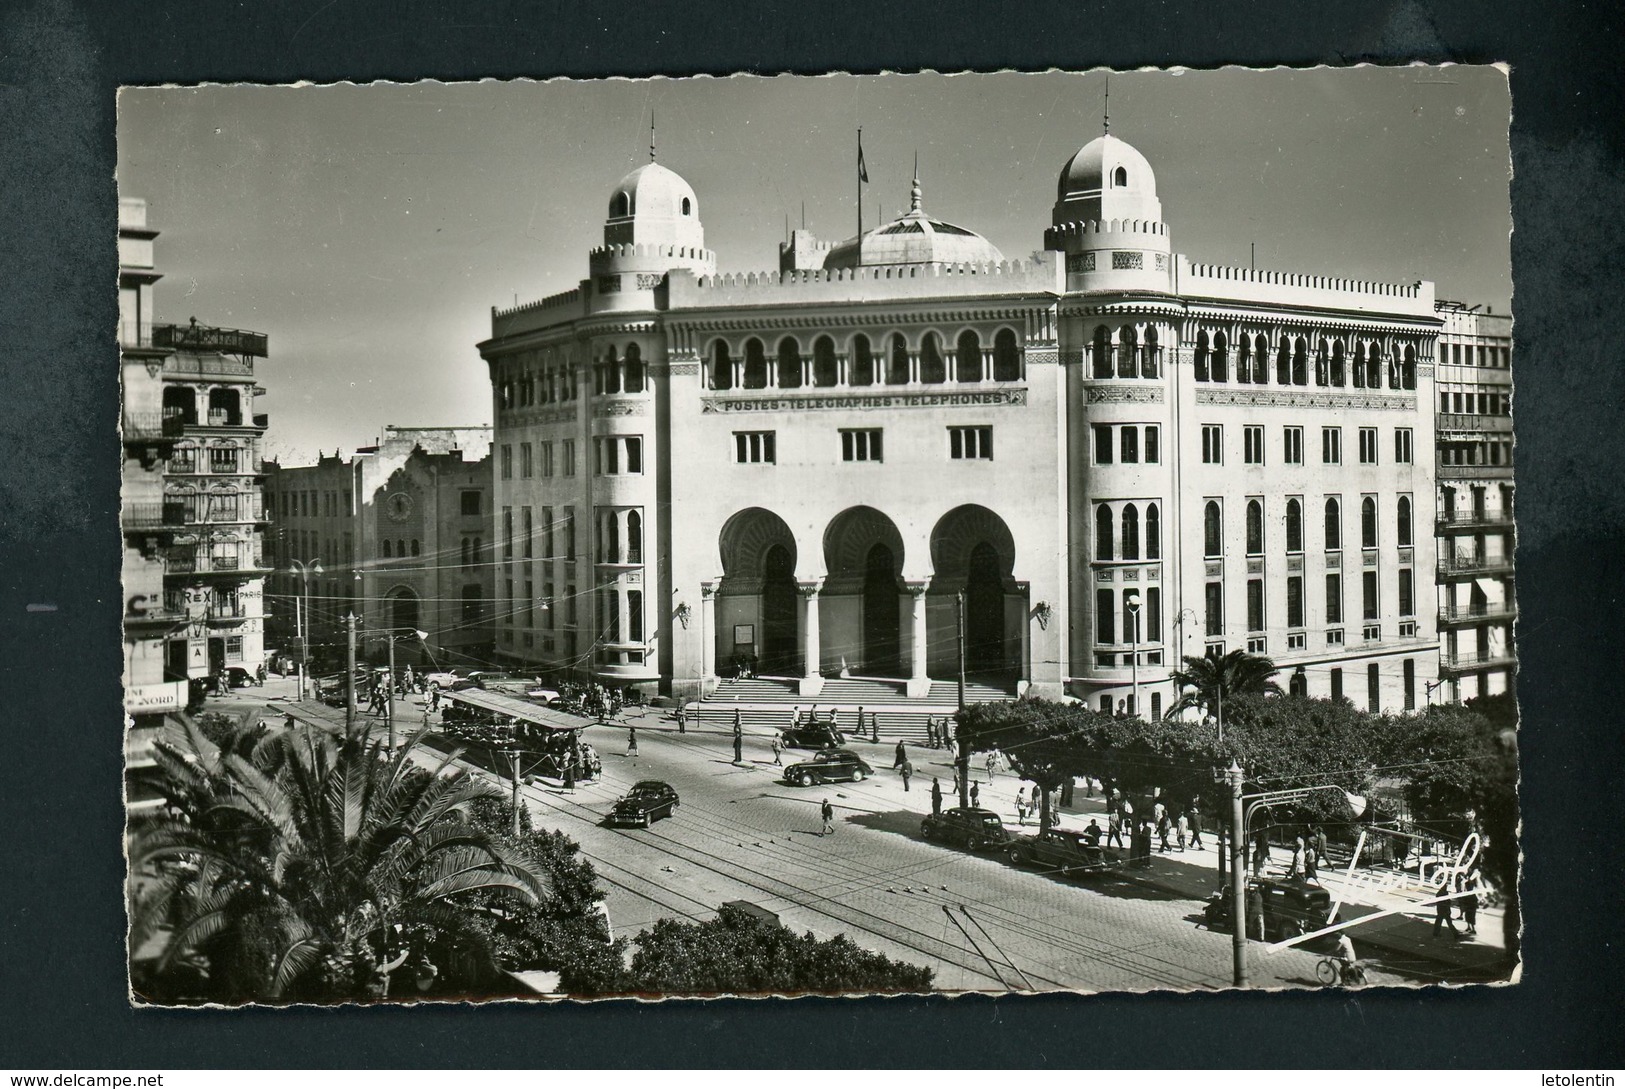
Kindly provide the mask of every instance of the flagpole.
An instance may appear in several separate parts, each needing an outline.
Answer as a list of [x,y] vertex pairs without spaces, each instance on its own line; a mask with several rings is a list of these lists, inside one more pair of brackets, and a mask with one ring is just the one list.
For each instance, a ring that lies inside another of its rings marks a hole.
[[863,167],[863,158],[861,138],[861,125],[858,129],[858,161],[859,165],[857,181],[857,190],[858,222],[857,233],[860,238],[863,232],[862,199]]

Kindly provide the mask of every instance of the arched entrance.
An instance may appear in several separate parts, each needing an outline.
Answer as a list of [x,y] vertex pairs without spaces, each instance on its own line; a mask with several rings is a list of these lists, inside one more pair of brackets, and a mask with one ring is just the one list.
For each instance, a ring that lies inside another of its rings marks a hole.
[[768,548],[763,561],[761,591],[762,626],[759,672],[766,675],[787,676],[799,673],[797,595],[794,559],[789,549],[780,543]]
[[783,519],[765,508],[750,507],[733,514],[724,525],[718,538],[724,575],[717,587],[715,630],[706,634],[713,642],[718,673],[728,677],[741,668],[773,675],[790,675],[800,660],[800,627],[797,606],[796,570],[798,559],[795,537]]
[[965,588],[966,662],[968,671],[977,672],[996,671],[1005,667],[1005,600],[998,553],[986,540],[977,543],[971,551]]
[[892,550],[882,543],[876,543],[870,548],[866,558],[862,596],[862,628],[863,652],[861,659],[863,671],[873,676],[896,676],[900,674],[900,636],[901,626],[899,590],[897,578],[898,561]]
[[854,673],[882,677],[906,676],[903,658],[902,573],[905,549],[900,532],[888,516],[869,506],[847,508],[830,521],[824,535],[826,577],[820,597],[823,647],[827,655]]
[[[968,504],[949,511],[936,523],[931,538],[933,573],[929,597],[943,603],[932,608],[955,608],[952,595],[963,589],[965,596],[965,655],[967,672],[1001,687],[1012,687],[1023,669],[1021,623],[1025,623],[1025,601],[1012,573],[1015,561],[1015,540],[1004,520],[986,507]],[[955,647],[948,646],[933,654],[932,676],[948,676],[954,672]]]

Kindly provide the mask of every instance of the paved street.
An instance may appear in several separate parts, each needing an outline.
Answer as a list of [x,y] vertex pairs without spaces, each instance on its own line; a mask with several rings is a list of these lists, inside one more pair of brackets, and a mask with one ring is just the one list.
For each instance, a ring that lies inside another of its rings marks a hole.
[[[1154,858],[1151,870],[1072,879],[1016,869],[1001,858],[972,855],[924,841],[918,833],[933,774],[950,781],[947,753],[910,749],[917,772],[909,792],[890,769],[893,744],[853,744],[878,771],[863,783],[798,789],[778,782],[766,734],[747,731],[744,764],[733,765],[731,731],[708,724],[680,734],[663,712],[638,710],[629,715],[638,726],[640,756],[627,758],[625,726],[588,726],[583,736],[603,757],[603,779],[568,792],[546,780],[521,789],[538,825],[561,830],[579,842],[609,891],[608,906],[617,934],[634,935],[662,917],[711,918],[723,901],[745,899],[776,913],[789,927],[825,938],[844,933],[863,946],[936,970],[938,987],[951,991],[1155,989],[1228,986],[1231,976],[1231,937],[1198,926],[1203,899],[1217,884],[1214,851]],[[1373,946],[1354,935],[1376,983],[1480,979],[1489,970],[1441,959],[1424,941]],[[632,783],[645,778],[662,778],[677,787],[683,801],[675,817],[646,830],[602,828],[601,819]],[[332,727],[342,724],[342,711],[310,702],[293,704],[291,683],[273,679],[267,688],[210,705],[270,717],[292,708],[300,718]],[[1315,954],[1293,950],[1268,955],[1255,947],[1251,962],[1255,986],[1314,985]],[[981,796],[1014,826],[1015,776],[1001,775]],[[828,796],[836,810],[835,834],[819,836],[818,804]],[[399,707],[403,736],[423,715],[416,697]],[[1099,802],[1080,798],[1065,823],[1082,824]],[[488,764],[484,754],[471,750],[469,760]]]

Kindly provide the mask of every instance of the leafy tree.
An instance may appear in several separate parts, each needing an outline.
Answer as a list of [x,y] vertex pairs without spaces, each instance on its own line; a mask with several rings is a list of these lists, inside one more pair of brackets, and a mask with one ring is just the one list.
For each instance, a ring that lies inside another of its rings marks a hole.
[[418,738],[391,757],[363,731],[341,739],[305,726],[252,740],[230,731],[217,746],[189,719],[170,726],[155,747],[166,803],[164,811],[135,821],[131,826],[132,952],[156,945],[159,956],[137,981],[137,990],[158,1001],[198,999],[229,1003],[299,999],[343,999],[375,994],[378,974],[391,954],[407,944],[434,949],[458,975],[471,979],[489,971],[492,956],[484,933],[464,901],[471,893],[498,888],[518,899],[536,901],[548,892],[544,874],[496,845],[462,817],[469,804],[498,790],[449,767],[450,757],[429,773],[409,762]]
[[1237,696],[1276,694],[1281,692],[1280,686],[1272,679],[1280,672],[1270,658],[1251,654],[1238,649],[1222,654],[1210,646],[1202,657],[1185,656],[1183,660],[1185,668],[1172,673],[1171,677],[1183,695],[1171,705],[1168,715],[1173,717],[1190,706],[1202,707],[1206,713],[1217,717],[1220,705],[1227,705]]

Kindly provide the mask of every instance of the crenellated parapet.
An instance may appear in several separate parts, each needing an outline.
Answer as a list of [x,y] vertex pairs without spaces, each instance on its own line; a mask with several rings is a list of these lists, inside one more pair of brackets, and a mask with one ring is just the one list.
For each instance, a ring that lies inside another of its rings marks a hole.
[[1185,296],[1277,305],[1300,305],[1334,309],[1394,313],[1427,318],[1434,318],[1434,286],[1432,282],[1392,283],[1310,275],[1241,267],[1190,263],[1181,257],[1177,265],[1175,290]]
[[1033,292],[1058,294],[1065,288],[1059,255],[1046,253],[1032,259],[977,264],[915,264],[732,273],[695,277],[674,273],[669,283],[671,307],[825,302],[1018,294]]

